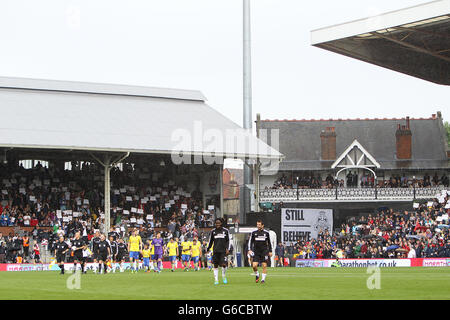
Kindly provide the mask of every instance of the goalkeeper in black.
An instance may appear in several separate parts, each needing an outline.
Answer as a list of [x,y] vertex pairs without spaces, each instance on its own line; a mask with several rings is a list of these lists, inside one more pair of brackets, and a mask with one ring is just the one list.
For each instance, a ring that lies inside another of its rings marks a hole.
[[226,272],[227,264],[227,256],[229,253],[231,245],[229,233],[228,229],[224,228],[222,219],[218,218],[215,221],[215,226],[216,228],[211,231],[210,238],[207,250],[208,252],[213,246],[213,251],[212,262],[214,266],[213,271],[214,271],[215,285],[219,284],[218,277],[218,269],[219,265],[222,266],[222,279],[224,284],[227,284]]
[[264,230],[264,225],[262,221],[258,219],[257,224],[257,230],[253,231],[249,239],[248,246],[248,251],[251,256],[253,253],[253,269],[256,275],[256,283],[258,283],[260,276],[258,270],[258,264],[261,263],[263,268],[261,284],[265,283],[265,280],[267,272],[267,266],[268,262],[272,255],[272,248],[270,240],[270,235],[268,231]]

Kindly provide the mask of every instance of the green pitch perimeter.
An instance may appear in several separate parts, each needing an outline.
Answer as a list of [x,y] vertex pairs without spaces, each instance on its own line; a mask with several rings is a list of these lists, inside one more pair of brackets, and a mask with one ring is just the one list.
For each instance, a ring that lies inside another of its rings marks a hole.
[[[219,300],[247,300],[251,299],[264,300],[353,299],[435,299],[450,300],[450,268],[418,268],[383,268],[380,275],[381,289],[368,290],[366,281],[370,276],[365,268],[326,268],[322,269],[304,268],[269,268],[265,284],[256,284],[250,268],[229,269],[227,273],[228,284],[214,285],[212,271],[205,270],[184,272],[180,269],[173,272],[165,270],[159,274],[141,272],[134,275],[129,272],[101,275],[90,273],[81,276],[81,289],[68,290],[66,283],[71,274],[60,275],[58,271],[14,272],[0,272],[0,299],[106,299],[135,300],[139,299],[202,300],[214,299]],[[221,271],[218,278],[221,280]]]

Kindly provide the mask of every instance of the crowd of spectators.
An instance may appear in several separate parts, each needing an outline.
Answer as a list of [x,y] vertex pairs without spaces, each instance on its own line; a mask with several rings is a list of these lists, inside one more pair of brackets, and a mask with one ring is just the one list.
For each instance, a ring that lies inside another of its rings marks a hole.
[[[344,179],[337,180],[329,173],[324,180],[320,174],[294,175],[286,176],[288,175],[283,174],[274,182],[272,186],[266,186],[265,189],[333,189],[337,187],[342,188],[344,187],[353,188],[359,187],[364,188],[373,188],[375,184],[374,176],[370,174],[365,174],[358,178],[358,173],[350,171],[346,176],[345,182]],[[408,178],[404,173],[402,176],[398,175],[394,175],[388,179],[377,179],[377,188],[423,188],[440,186],[449,187],[449,177],[444,173],[440,178],[437,173],[431,178],[426,172],[422,178]]]
[[310,241],[304,241],[300,240],[294,245],[285,249],[297,259],[328,259],[337,257],[344,258],[427,258],[450,257],[449,219],[448,214],[449,210],[444,207],[448,197],[443,201],[434,201],[431,207],[426,202],[413,211],[398,212],[391,209],[387,209],[358,218],[352,217],[331,236],[328,230],[321,230],[317,238]]
[[[26,169],[22,166],[0,164],[0,226],[19,227],[33,227],[40,232],[40,237],[51,241],[52,235],[58,232],[72,238],[76,229],[81,231],[83,236],[91,238],[96,230],[103,230],[104,222],[103,201],[104,181],[100,166],[86,163],[80,166],[74,163],[71,170],[59,170],[55,168],[45,168],[39,162],[34,168]],[[125,163],[122,170],[116,167],[111,170],[111,210],[110,214],[111,224],[123,235],[127,235],[130,228],[139,228],[143,238],[153,236],[155,228],[164,228],[163,237],[191,238],[195,236],[203,237],[199,229],[211,227],[215,216],[215,210],[209,205],[205,208],[202,202],[202,195],[199,191],[187,192],[187,186],[176,185],[173,181],[161,181],[162,177],[156,178],[145,168],[141,170]],[[18,235],[12,234],[3,241],[6,247],[14,237],[15,246],[10,245],[10,248],[18,246]],[[53,227],[55,232],[42,232],[35,227]]]

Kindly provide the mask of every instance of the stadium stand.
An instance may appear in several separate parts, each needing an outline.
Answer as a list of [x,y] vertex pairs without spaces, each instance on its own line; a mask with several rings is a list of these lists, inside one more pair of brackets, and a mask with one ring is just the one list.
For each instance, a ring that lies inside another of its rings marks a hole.
[[388,208],[367,216],[351,217],[331,236],[328,231],[320,232],[318,238],[307,242],[299,240],[295,245],[286,248],[286,253],[293,254],[296,259],[328,259],[338,257],[345,258],[433,258],[450,256],[449,219],[444,206],[435,199],[431,207],[429,202],[420,205],[413,211],[397,212]]

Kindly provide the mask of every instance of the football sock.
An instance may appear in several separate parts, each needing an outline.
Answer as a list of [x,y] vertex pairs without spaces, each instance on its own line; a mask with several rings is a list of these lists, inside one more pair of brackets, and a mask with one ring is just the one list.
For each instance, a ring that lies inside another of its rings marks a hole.
[[214,269],[214,275],[215,281],[218,281],[218,275],[219,271],[218,268],[214,268],[213,271]]
[[266,273],[262,273],[262,281],[265,281],[266,275]]
[[226,267],[222,267],[222,278],[226,278]]

